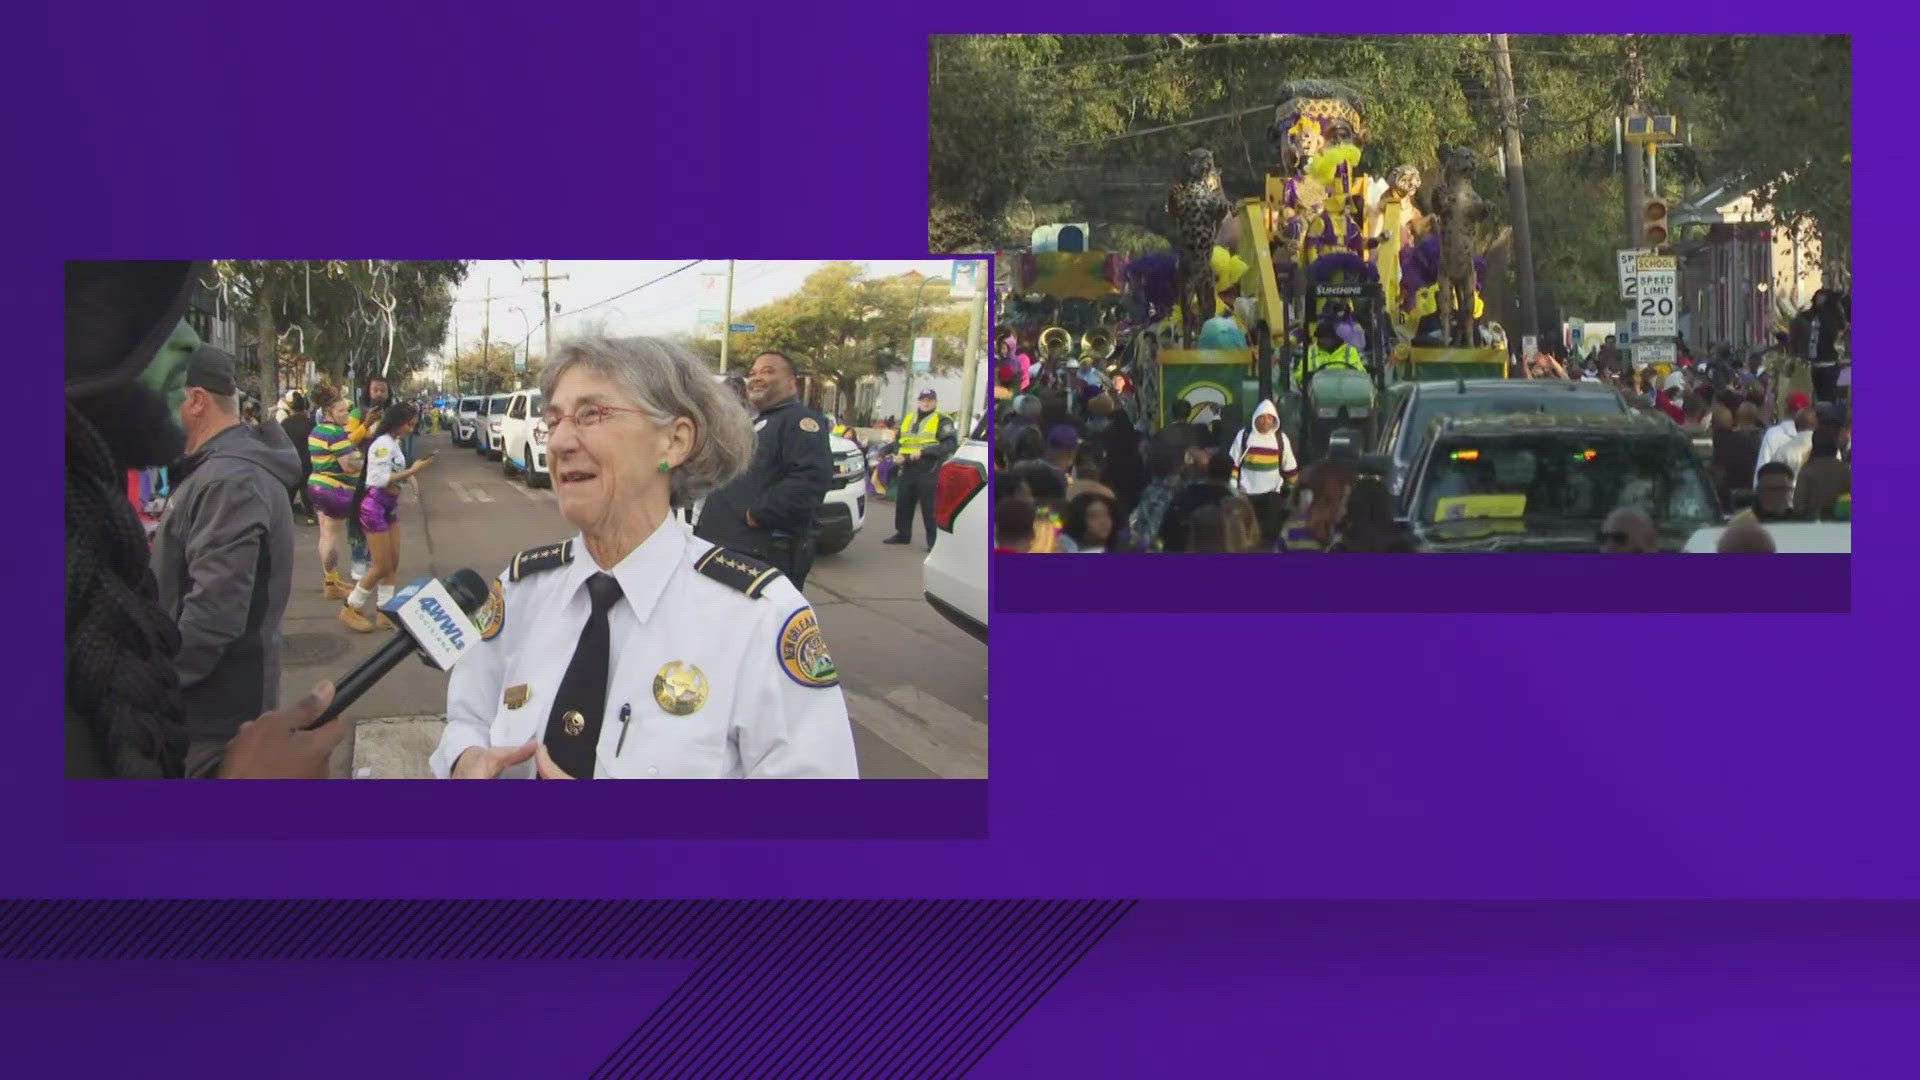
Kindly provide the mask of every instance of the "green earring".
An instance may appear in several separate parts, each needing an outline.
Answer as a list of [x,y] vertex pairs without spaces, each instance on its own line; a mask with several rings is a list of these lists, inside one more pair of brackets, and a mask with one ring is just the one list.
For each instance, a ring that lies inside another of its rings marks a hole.
[[658,464],[657,469],[658,472],[664,474],[670,472],[671,467],[669,463],[663,461]]

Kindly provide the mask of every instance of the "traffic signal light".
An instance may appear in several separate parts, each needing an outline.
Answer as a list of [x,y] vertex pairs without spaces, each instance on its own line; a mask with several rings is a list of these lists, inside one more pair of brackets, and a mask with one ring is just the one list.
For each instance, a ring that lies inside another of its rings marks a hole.
[[1657,198],[1646,199],[1643,205],[1642,221],[1644,246],[1657,249],[1669,243],[1669,225],[1668,206],[1664,199]]

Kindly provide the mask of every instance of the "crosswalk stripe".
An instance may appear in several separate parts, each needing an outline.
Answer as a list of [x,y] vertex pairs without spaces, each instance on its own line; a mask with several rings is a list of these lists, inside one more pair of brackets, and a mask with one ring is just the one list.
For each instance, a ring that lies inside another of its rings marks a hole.
[[474,501],[472,494],[462,484],[449,482],[448,486],[452,489],[461,501],[468,502]]
[[515,485],[517,489],[530,501],[540,501],[540,493],[533,489],[525,486]]
[[471,488],[473,494],[477,501],[484,502],[493,502],[493,497],[485,489],[476,485]]

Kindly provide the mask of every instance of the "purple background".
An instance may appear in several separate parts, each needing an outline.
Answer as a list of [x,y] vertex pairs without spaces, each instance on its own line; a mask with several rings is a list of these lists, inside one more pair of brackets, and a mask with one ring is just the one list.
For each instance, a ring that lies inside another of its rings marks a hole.
[[[583,817],[664,812],[627,793],[598,809],[557,807],[547,785],[477,789],[249,784],[97,792],[60,780],[58,641],[24,613],[11,620],[16,775],[0,792],[11,843],[0,884],[18,896],[377,896],[1910,897],[1920,893],[1911,837],[1919,737],[1911,720],[1911,503],[1866,498],[1852,614],[1705,614],[1716,609],[1811,604],[1797,570],[1674,570],[1604,587],[1667,615],[1000,615],[991,677],[998,708],[987,840],[423,840],[422,836],[606,834]],[[457,5],[332,4],[323,12],[228,2],[188,9],[44,7],[21,18],[12,82],[16,230],[7,273],[18,402],[57,400],[59,260],[75,257],[273,256],[880,257],[923,253],[925,32],[929,29],[1115,30],[1166,22],[1162,6],[1036,4],[992,19],[924,5],[716,12],[623,6],[587,13]],[[1808,907],[1736,921],[1722,904],[1653,908],[1684,928],[1655,934],[1558,908],[1559,952],[1462,932],[1440,914],[1409,918],[1393,934],[1334,923],[1326,956],[1379,943],[1316,996],[1273,974],[1299,940],[1279,908],[1130,923],[1133,968],[1081,967],[985,1065],[1006,1074],[1057,1065],[1064,1045],[1127,1073],[1201,1054],[1216,1074],[1233,1062],[1327,1064],[1418,1060],[1419,1040],[1478,1062],[1625,1061],[1703,1053],[1673,1034],[1676,1013],[1746,1076],[1802,1060],[1911,1003],[1912,948],[1892,957],[1852,934],[1860,909]],[[1894,405],[1915,400],[1890,234],[1862,229],[1856,259],[1867,315],[1856,336],[1863,396],[1857,466],[1864,480],[1894,473]],[[1896,34],[1858,41],[1859,204],[1893,214],[1914,150],[1897,132],[1906,55]],[[15,468],[6,578],[11,611],[60,611],[55,470]],[[763,836],[806,808],[766,800],[845,798],[822,784],[816,794],[747,796],[688,831]],[[1091,587],[1191,591],[1198,608],[1235,587],[1164,562]],[[1497,599],[1516,582],[1501,566],[1454,562],[1445,585]],[[1346,7],[1287,14],[1288,31],[1351,32],[1365,13]],[[1537,5],[1476,5],[1473,25],[1545,30]],[[1805,10],[1776,3],[1741,9],[1745,28],[1804,29]],[[15,446],[55,445],[55,412],[14,413]],[[1418,579],[1354,602],[1372,611],[1427,608]],[[222,817],[255,839],[94,839],[210,830]],[[1852,1065],[1909,1058],[1884,1039],[1851,1041]],[[1162,983],[1150,972],[1198,950],[1217,954]],[[1707,14],[1669,11],[1657,30],[1709,29]],[[866,813],[884,830],[896,797],[875,785]],[[1585,562],[1566,560],[1561,589],[1591,589]],[[1110,1033],[1149,1033],[1138,1058]],[[1260,1026],[1291,1014],[1285,1043]],[[1914,909],[1895,910],[1910,942]]]

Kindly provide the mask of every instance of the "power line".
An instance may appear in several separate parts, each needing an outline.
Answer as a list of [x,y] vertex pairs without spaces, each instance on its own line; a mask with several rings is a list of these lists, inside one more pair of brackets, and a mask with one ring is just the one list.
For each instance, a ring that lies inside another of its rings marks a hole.
[[581,307],[574,308],[557,317],[563,318],[583,312],[632,294],[672,277],[708,260],[701,259],[691,261],[675,269],[625,291]]

